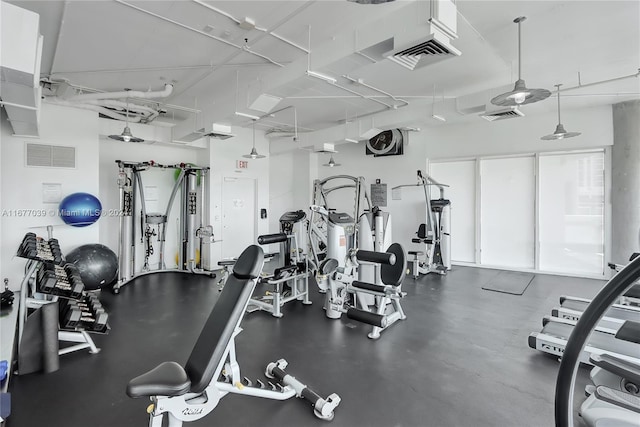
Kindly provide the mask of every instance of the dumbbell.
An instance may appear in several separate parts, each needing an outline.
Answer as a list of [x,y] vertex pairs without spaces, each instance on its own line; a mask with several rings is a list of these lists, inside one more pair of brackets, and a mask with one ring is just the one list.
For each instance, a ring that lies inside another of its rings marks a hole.
[[82,315],[82,311],[70,305],[67,311],[62,314],[60,318],[61,320],[61,324],[66,328],[76,328],[81,319]]
[[57,287],[57,281],[55,277],[49,272],[45,271],[43,274],[38,277],[38,281],[37,283],[39,288],[41,292],[46,293],[52,293],[53,289]]
[[100,330],[104,329],[107,323],[108,319],[108,314],[103,309],[99,309],[97,312],[92,314],[88,313],[83,313],[80,321],[88,323],[91,325],[89,327],[94,330]]

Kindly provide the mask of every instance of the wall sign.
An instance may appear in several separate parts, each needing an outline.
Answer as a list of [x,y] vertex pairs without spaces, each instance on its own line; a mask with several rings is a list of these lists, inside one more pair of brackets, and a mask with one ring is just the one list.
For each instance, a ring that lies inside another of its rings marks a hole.
[[383,207],[387,207],[387,184],[382,184],[378,178],[375,184],[371,184],[371,192],[370,190],[371,198],[371,202],[373,206]]
[[239,169],[248,169],[248,161],[242,160],[237,160],[236,164],[236,168]]

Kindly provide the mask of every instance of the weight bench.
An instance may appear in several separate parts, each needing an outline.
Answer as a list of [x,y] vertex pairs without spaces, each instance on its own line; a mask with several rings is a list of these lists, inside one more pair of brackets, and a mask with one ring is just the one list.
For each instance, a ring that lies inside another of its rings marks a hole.
[[149,397],[153,403],[146,409],[150,416],[149,427],[162,427],[163,415],[168,413],[168,427],[179,427],[185,422],[198,420],[211,412],[225,395],[233,393],[279,400],[285,400],[295,396],[307,399],[313,404],[315,416],[331,421],[341,398],[335,393],[324,399],[284,371],[288,363],[283,358],[267,365],[265,375],[276,383],[268,382],[269,389],[258,379],[255,386],[245,377],[241,377],[235,350],[235,337],[242,331],[240,324],[264,263],[263,252],[260,247],[253,245],[244,250],[236,262],[230,275],[184,367],[175,362],[165,362],[150,371],[131,380],[127,386],[126,393],[131,398]]

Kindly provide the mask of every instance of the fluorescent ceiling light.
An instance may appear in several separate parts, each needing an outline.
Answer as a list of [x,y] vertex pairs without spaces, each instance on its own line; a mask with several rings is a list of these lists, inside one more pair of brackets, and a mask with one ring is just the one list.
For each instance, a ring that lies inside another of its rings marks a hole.
[[241,112],[236,111],[235,114],[235,115],[248,118],[254,120],[259,120],[260,118],[260,117],[253,115]]
[[330,76],[317,72],[308,70],[306,73],[307,76],[312,77],[326,81],[332,84],[334,84],[338,81],[336,79]]

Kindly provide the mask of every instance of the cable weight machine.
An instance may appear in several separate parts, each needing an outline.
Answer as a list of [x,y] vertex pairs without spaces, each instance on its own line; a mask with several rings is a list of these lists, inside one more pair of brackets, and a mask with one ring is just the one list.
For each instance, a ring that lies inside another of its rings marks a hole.
[[[120,288],[140,275],[159,272],[173,272],[178,271],[215,277],[214,273],[208,271],[206,263],[210,244],[214,242],[213,227],[209,224],[208,200],[209,188],[209,167],[202,167],[184,163],[169,165],[160,164],[154,161],[143,162],[115,161],[118,166],[119,210],[119,244],[118,248],[119,262],[118,280],[113,289],[114,293],[118,293]],[[148,212],[144,191],[142,173],[153,168],[178,170],[179,172],[172,189],[165,212]],[[165,246],[168,221],[175,199],[180,192],[180,205],[178,225],[178,246],[177,269],[167,268],[165,261]],[[136,244],[142,243],[144,251],[144,260],[140,271],[135,270],[140,266],[136,259]],[[155,239],[158,243],[158,262],[156,266],[150,266],[149,259],[156,252],[153,243]],[[139,220],[140,240],[136,237],[137,233],[136,220]],[[201,262],[197,263],[197,250],[199,250]],[[202,183],[198,190],[198,180]]]

